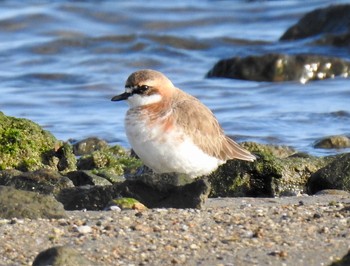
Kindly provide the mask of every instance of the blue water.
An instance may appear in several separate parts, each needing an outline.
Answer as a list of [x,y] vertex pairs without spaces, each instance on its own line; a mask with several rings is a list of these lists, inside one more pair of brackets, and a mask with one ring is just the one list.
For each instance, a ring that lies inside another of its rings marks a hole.
[[129,74],[141,68],[151,68],[164,72],[177,86],[199,98],[212,109],[228,135],[238,140],[291,146],[299,150],[319,155],[341,152],[333,150],[329,151],[311,148],[314,141],[325,136],[337,134],[350,134],[350,80],[342,77],[303,84],[296,82],[274,83],[223,79],[206,79],[205,75],[218,60],[224,58],[272,52],[295,53],[318,53],[350,59],[350,48],[317,47],[278,42],[279,37],[305,13],[314,9],[337,3],[349,3],[350,1],[208,1],[181,1],[25,1],[2,1],[0,9],[0,111],[12,116],[28,118],[38,123],[62,140],[77,139],[94,136],[128,147],[123,124],[124,115],[128,105],[109,101],[111,97],[123,91],[125,81]]

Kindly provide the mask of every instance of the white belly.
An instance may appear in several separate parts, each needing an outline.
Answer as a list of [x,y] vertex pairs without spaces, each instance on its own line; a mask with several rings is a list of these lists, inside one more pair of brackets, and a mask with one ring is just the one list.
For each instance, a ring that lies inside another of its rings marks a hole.
[[209,174],[213,171],[220,165],[225,162],[205,153],[194,144],[191,139],[187,137],[181,132],[176,132],[172,130],[166,133],[158,126],[152,127],[152,130],[143,123],[139,121],[138,122],[130,117],[127,117],[125,125],[127,136],[130,143],[135,152],[140,158],[144,164],[158,173],[172,173],[170,172],[182,173],[194,178],[200,176]]

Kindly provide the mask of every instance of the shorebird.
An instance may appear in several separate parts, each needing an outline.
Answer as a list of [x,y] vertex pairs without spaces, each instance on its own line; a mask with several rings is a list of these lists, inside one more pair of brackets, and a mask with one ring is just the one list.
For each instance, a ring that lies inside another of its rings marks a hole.
[[208,175],[228,160],[237,159],[248,161],[254,161],[256,157],[225,135],[214,114],[196,98],[176,87],[165,75],[158,71],[146,69],[132,73],[128,78],[125,85],[125,92],[112,98],[112,101],[127,100],[130,107],[126,114],[125,121],[126,134],[131,147],[143,162],[147,166],[157,173],[173,173],[184,174],[192,178]]

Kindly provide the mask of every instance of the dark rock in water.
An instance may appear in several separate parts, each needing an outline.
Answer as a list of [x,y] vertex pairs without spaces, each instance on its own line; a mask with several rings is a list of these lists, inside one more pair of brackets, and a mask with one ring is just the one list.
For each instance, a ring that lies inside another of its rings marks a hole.
[[107,142],[98,138],[94,137],[91,137],[80,141],[73,144],[73,151],[75,155],[79,156],[89,154],[93,152],[94,151],[107,149],[109,146]]
[[[348,77],[350,73],[350,62],[344,60],[340,58],[329,57],[322,55],[301,54],[297,55],[269,54],[265,55],[229,58],[223,59],[216,63],[212,69],[208,72],[207,77],[221,77],[237,79],[260,81],[272,81],[276,82],[285,81],[299,81],[303,83],[313,80],[321,80],[338,76]],[[336,5],[325,8],[315,10],[305,15],[298,23],[287,30],[280,40],[292,40],[313,37],[311,43],[318,45],[348,46],[350,41],[350,4],[344,5]]]
[[28,218],[32,219],[41,218],[52,218],[56,219],[65,217],[66,215],[64,210],[62,204],[56,201],[53,197],[39,194],[35,192],[24,191],[9,187],[0,186],[0,217],[8,219],[15,218]]
[[42,194],[55,194],[63,188],[74,187],[73,183],[66,177],[60,174],[59,172],[47,169],[43,169],[35,171],[27,172],[23,172],[16,170],[6,170],[0,171],[0,185],[11,186],[17,189],[32,191],[38,192]]
[[324,167],[320,169],[311,175],[307,183],[308,192],[311,194],[315,194],[319,191],[327,189],[337,189],[341,190],[350,191],[350,153],[348,153],[335,156],[334,160],[330,163]]
[[324,8],[317,9],[313,11],[308,13],[298,21],[298,23],[289,28],[283,35],[279,40],[290,40],[301,39],[310,37],[315,36],[322,37],[324,43],[332,43],[337,46],[349,45],[350,35],[350,4],[345,4],[343,5],[332,5],[328,7]]
[[80,254],[78,252],[76,249],[68,246],[56,246],[58,247],[53,247],[39,253],[35,259],[32,265],[35,266],[45,266],[49,265],[54,266],[67,266],[67,265],[71,266],[92,265],[92,262],[89,261]]
[[141,181],[134,181],[128,180],[122,183],[109,186],[95,186],[91,187],[89,186],[65,189],[59,194],[58,199],[64,206],[68,210],[79,210],[83,209],[94,210],[102,210],[108,205],[111,200],[121,197],[134,198],[149,208],[160,208],[164,207],[173,208],[200,208],[208,196],[210,188],[208,182],[201,179],[183,186],[174,186],[165,190],[160,190],[152,186]]
[[350,138],[346,136],[342,135],[338,135],[336,136],[332,136],[326,137],[320,140],[316,141],[316,142],[314,145],[315,148],[330,149],[334,149],[349,148],[350,146]]
[[311,80],[320,80],[341,75],[347,76],[350,72],[350,63],[339,58],[335,58],[318,55],[308,55],[304,54],[296,55],[270,54],[259,56],[237,57],[221,60],[208,72],[207,77],[221,77],[237,79],[260,81],[272,81],[276,82],[285,81],[290,81],[294,80],[304,83]]

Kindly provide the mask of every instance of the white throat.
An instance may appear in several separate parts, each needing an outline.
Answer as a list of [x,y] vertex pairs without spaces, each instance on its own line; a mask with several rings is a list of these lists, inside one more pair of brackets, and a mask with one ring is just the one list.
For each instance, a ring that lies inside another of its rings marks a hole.
[[144,95],[134,94],[127,99],[128,103],[131,108],[137,107],[150,104],[156,103],[161,101],[162,97],[160,94]]

